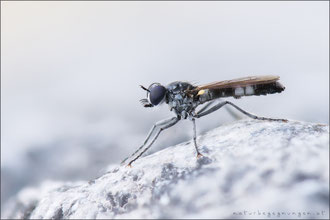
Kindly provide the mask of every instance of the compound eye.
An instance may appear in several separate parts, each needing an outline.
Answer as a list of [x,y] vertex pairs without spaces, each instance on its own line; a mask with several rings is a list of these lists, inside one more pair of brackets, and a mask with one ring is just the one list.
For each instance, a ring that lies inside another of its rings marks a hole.
[[155,84],[151,86],[150,86],[149,90],[150,92],[149,97],[150,103],[154,105],[158,105],[164,98],[166,93],[166,91],[165,87],[159,84]]

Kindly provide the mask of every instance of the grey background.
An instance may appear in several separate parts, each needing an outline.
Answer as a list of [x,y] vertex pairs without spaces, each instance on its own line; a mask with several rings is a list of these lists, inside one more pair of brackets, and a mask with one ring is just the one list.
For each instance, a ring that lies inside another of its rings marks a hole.
[[[197,2],[1,2],[1,202],[5,201],[11,195],[24,186],[37,184],[46,179],[65,180],[90,179],[100,175],[107,165],[118,162],[137,148],[154,122],[172,115],[166,106],[152,109],[143,109],[138,100],[145,97],[145,92],[139,88],[140,84],[147,86],[153,82],[159,82],[165,85],[173,81],[181,80],[199,84],[253,75],[279,75],[286,90],[281,94],[259,97],[251,97],[234,100],[237,105],[257,115],[329,124],[329,2]],[[191,138],[192,130],[190,121],[184,121],[163,133],[149,153]],[[198,132],[204,132],[209,129],[234,120],[224,109],[197,121]]]

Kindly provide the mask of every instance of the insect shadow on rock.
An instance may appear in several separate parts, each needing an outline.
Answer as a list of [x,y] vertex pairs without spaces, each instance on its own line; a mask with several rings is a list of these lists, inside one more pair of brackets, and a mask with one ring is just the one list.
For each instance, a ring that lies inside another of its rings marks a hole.
[[[276,93],[280,93],[286,88],[278,82],[279,76],[267,75],[269,76],[254,76],[216,82],[198,86],[195,86],[187,82],[176,81],[171,83],[165,87],[159,83],[153,83],[147,88],[141,86],[147,93],[147,98],[140,100],[141,104],[147,108],[153,107],[165,103],[169,106],[170,110],[174,112],[176,116],[158,122],[154,124],[143,143],[133,154],[122,161],[123,165],[129,160],[128,166],[129,166],[146,152],[151,147],[162,131],[173,126],[179,121],[183,119],[188,119],[192,121],[193,125],[193,140],[197,155],[197,158],[204,156],[199,152],[196,140],[196,126],[195,119],[205,116],[217,110],[226,105],[230,105],[240,112],[249,117],[255,119],[260,120],[279,121],[286,122],[286,119],[276,119],[256,116],[242,109],[231,102],[227,101],[216,103],[214,101],[219,98],[230,97],[239,98],[242,96],[258,96]],[[197,111],[196,108],[202,104],[206,104]]]

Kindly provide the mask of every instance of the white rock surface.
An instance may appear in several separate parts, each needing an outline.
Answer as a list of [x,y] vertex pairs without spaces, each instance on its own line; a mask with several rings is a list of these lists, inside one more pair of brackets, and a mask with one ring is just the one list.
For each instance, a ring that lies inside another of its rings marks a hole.
[[134,163],[132,168],[116,165],[109,166],[109,171],[97,179],[86,182],[65,183],[53,182],[45,182],[38,188],[28,188],[24,189],[6,205],[2,212],[2,218],[45,218],[49,219],[74,218],[270,218],[329,218],[329,126],[325,125],[293,121],[285,122],[268,122],[253,120],[244,120],[221,126],[199,137],[198,143],[204,156],[197,160],[192,141],[173,146],[138,160]]

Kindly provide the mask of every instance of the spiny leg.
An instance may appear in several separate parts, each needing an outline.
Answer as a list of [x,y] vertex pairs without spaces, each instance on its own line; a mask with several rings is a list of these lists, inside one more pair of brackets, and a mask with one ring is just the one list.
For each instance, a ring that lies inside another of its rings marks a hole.
[[262,117],[257,116],[252,114],[248,112],[247,112],[234,104],[228,101],[224,101],[226,102],[222,102],[202,112],[200,112],[194,117],[198,118],[202,117],[211,113],[219,109],[224,106],[224,105],[229,104],[238,110],[242,113],[246,115],[251,118],[259,120],[279,121],[287,122],[287,120],[285,119],[277,119]]
[[159,121],[153,125],[146,138],[141,146],[130,156],[125,158],[121,163],[122,164],[124,164],[127,160],[128,159],[134,156],[135,155],[143,148],[150,138],[152,134],[157,127],[165,125],[173,120],[173,116],[172,118],[170,118]]
[[179,120],[179,118],[175,117],[173,117],[169,122],[168,120],[166,124],[162,124],[162,125],[156,134],[153,138],[149,145],[138,155],[132,160],[131,160],[127,166],[131,166],[131,164],[145,153],[152,145],[158,137],[161,132],[166,129],[176,124]]
[[196,133],[196,127],[195,118],[192,118],[193,126],[193,138],[196,151],[197,155],[197,158],[201,158],[199,157],[204,156],[199,152],[198,148],[196,138],[197,140]]

